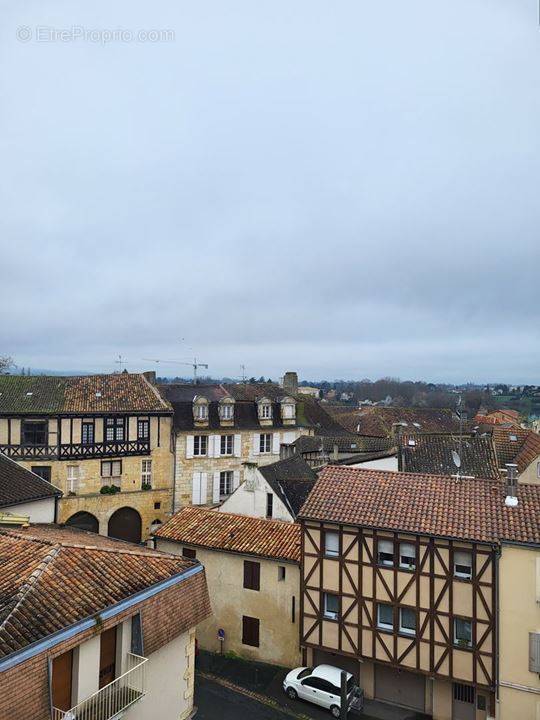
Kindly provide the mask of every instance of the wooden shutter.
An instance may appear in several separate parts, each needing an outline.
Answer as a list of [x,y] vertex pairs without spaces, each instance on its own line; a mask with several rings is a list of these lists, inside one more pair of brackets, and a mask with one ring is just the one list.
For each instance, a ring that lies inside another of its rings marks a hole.
[[253,436],[252,440],[253,446],[253,454],[257,456],[260,452],[260,434],[258,433],[254,433]]
[[240,434],[236,434],[235,436],[234,434],[234,456],[239,458],[240,456],[241,458],[241,436]]
[[242,616],[242,644],[249,645],[255,647],[259,647],[259,627],[260,623],[259,619],[246,616]]
[[192,478],[192,505],[201,505],[201,478],[200,480],[201,472],[194,472]]
[[220,499],[220,472],[213,472],[213,503],[219,503]]
[[243,587],[247,589],[257,590],[256,591],[260,590],[260,563],[251,561],[244,561],[244,583]]
[[280,450],[280,433],[273,433],[272,440],[272,453],[274,454],[278,454],[279,456]]
[[71,650],[54,658],[52,664],[52,705],[60,710],[67,711],[72,707],[72,672],[73,652]]
[[194,454],[194,436],[190,435],[189,434],[186,438],[186,458],[190,459],[193,458]]
[[200,493],[201,499],[200,504],[205,505],[207,502],[207,473],[200,473],[200,479],[201,477],[200,486]]
[[144,654],[144,650],[142,628],[141,615],[139,611],[136,615],[132,616],[131,629],[131,653],[141,656]]
[[233,491],[237,489],[239,487],[240,481],[240,471],[236,469],[233,473]]

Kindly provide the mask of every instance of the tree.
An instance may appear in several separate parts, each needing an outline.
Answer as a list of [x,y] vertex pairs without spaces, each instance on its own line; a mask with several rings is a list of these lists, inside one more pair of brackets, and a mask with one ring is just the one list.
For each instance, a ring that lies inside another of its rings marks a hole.
[[8,373],[10,369],[14,364],[13,358],[9,356],[0,356],[0,374],[4,374]]

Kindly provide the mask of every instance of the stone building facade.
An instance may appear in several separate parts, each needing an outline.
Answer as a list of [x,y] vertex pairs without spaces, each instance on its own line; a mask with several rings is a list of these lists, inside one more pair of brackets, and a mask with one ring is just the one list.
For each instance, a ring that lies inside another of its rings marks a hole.
[[173,499],[172,409],[145,375],[124,373],[81,377],[19,376],[0,376],[0,451],[62,490],[63,496],[59,503],[57,521],[137,543],[146,537],[171,515]]

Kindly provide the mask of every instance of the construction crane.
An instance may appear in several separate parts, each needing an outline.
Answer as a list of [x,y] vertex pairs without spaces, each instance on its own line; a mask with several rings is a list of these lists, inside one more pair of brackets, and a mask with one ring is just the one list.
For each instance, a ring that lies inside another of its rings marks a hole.
[[208,369],[208,364],[199,362],[194,358],[193,362],[179,361],[172,361],[168,360],[156,359],[143,358],[144,361],[151,362],[158,364],[185,365],[191,366],[193,369],[193,381],[195,385],[197,381],[197,372],[198,368],[203,368]]

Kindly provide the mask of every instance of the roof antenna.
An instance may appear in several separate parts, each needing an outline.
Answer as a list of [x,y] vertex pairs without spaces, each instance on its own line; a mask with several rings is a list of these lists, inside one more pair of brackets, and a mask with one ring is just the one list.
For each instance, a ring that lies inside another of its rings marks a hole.
[[460,482],[461,476],[460,471],[462,463],[461,456],[462,458],[462,444],[463,438],[462,434],[463,430],[462,415],[461,407],[462,401],[462,397],[461,393],[458,397],[456,411],[458,415],[459,419],[459,430],[458,451],[452,450],[452,457],[453,461],[457,468],[456,481]]
[[245,385],[246,381],[246,372],[245,374],[246,366],[243,364],[241,364],[240,367],[242,371],[242,381]]

